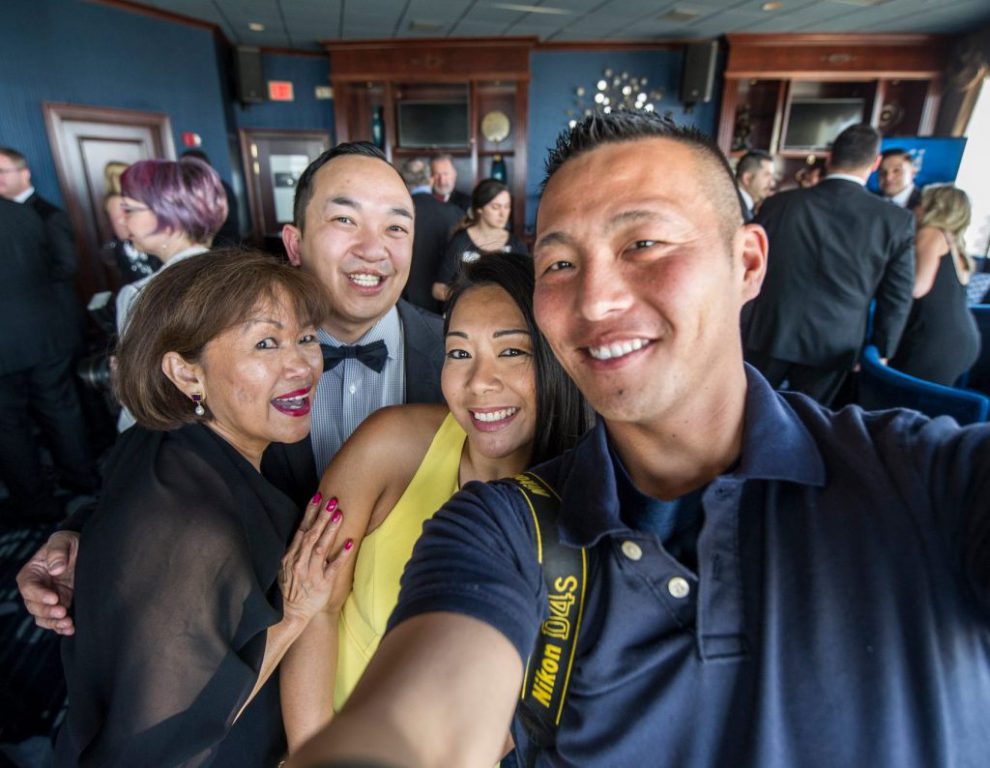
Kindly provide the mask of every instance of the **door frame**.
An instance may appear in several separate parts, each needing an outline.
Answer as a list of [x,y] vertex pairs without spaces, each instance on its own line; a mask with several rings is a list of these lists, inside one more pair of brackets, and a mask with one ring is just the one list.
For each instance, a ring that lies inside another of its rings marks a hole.
[[50,148],[54,161],[58,182],[73,230],[78,255],[89,257],[79,259],[80,270],[77,283],[82,289],[86,298],[100,287],[101,281],[95,273],[97,253],[90,253],[85,234],[87,230],[85,218],[77,193],[77,180],[70,174],[67,159],[70,149],[63,141],[63,124],[67,121],[81,121],[121,125],[134,125],[150,129],[157,149],[156,156],[164,159],[175,160],[175,151],[170,118],[164,113],[46,101],[42,103],[42,107]]
[[260,169],[257,165],[258,161],[250,149],[254,139],[293,139],[307,141],[322,141],[328,148],[333,146],[333,140],[328,131],[281,130],[269,129],[240,129],[238,132],[242,164],[246,182],[251,220],[251,233],[256,242],[262,242],[267,234],[262,225],[264,216],[259,183]]

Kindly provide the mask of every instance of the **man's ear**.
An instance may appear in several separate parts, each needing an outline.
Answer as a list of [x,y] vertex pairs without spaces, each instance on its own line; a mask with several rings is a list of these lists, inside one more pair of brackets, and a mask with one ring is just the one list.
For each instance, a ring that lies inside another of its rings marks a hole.
[[742,302],[744,303],[754,298],[759,294],[766,272],[769,247],[766,233],[762,226],[753,223],[741,226],[736,232],[734,240],[734,250],[740,254],[740,262],[743,272],[743,289]]
[[873,163],[870,168],[870,173],[877,171],[883,159],[882,155],[877,155]]
[[301,247],[302,233],[300,229],[291,224],[285,224],[282,229],[281,236],[290,264],[296,267],[301,266]]
[[176,352],[170,351],[163,355],[161,366],[163,372],[182,393],[190,398],[194,393],[206,397],[205,384],[202,366],[188,361]]

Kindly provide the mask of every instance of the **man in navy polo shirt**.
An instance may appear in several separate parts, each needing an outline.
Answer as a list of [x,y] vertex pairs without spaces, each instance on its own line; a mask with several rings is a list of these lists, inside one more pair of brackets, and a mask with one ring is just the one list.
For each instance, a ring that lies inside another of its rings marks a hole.
[[948,419],[928,420],[913,412],[830,412],[802,395],[778,394],[741,357],[739,310],[760,291],[768,243],[759,225],[744,225],[726,161],[709,140],[655,116],[616,114],[590,117],[558,141],[540,207],[535,255],[537,319],[558,357],[602,418],[572,452],[535,470],[561,493],[559,533],[565,545],[588,548],[589,578],[576,654],[554,746],[534,751],[514,711],[528,657],[548,611],[532,516],[518,490],[506,482],[468,486],[427,524],[406,572],[392,626],[351,700],[326,731],[299,754],[295,766],[315,765],[331,755],[410,765],[492,765],[501,753],[507,728],[536,766],[983,766],[990,754],[990,426],[961,429]]

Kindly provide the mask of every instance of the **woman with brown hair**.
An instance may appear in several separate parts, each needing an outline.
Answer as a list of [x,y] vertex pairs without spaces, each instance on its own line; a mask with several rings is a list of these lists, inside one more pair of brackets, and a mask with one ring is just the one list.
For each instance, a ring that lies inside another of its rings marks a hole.
[[471,198],[471,206],[466,215],[452,233],[433,288],[434,299],[445,301],[450,292],[450,286],[465,264],[477,261],[481,255],[488,253],[529,253],[526,245],[507,229],[511,208],[511,196],[507,186],[499,180],[489,178],[481,181],[474,189]]
[[929,381],[951,386],[969,369],[979,356],[980,334],[967,305],[966,287],[975,267],[966,250],[964,234],[971,220],[970,202],[965,192],[950,184],[925,186],[916,214],[917,218],[915,283],[913,292],[914,300],[905,330],[896,352],[889,362],[890,367]]
[[84,528],[86,546],[79,551],[75,579],[75,634],[62,642],[70,708],[56,745],[56,766],[274,766],[285,750],[277,685],[270,676],[289,646],[330,598],[336,572],[351,556],[352,542],[335,545],[342,518],[334,500],[313,499],[294,538],[299,516],[294,503],[260,476],[261,455],[271,441],[296,442],[309,433],[312,396],[323,367],[315,330],[329,311],[324,291],[314,277],[264,256],[232,250],[208,253],[175,265],[149,283],[138,299],[119,346],[115,388],[139,424],[120,437],[108,463],[100,505]]

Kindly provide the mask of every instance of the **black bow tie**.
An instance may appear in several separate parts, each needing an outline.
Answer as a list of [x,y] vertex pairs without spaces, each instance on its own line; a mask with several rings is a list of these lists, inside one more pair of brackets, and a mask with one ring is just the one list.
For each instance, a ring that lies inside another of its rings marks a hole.
[[387,346],[383,340],[379,340],[366,345],[334,346],[321,344],[324,361],[324,371],[330,371],[343,360],[349,358],[356,359],[375,372],[380,373],[383,369],[388,356]]

